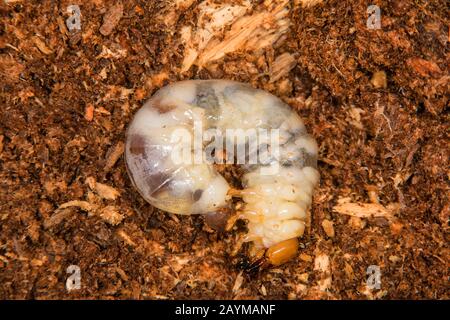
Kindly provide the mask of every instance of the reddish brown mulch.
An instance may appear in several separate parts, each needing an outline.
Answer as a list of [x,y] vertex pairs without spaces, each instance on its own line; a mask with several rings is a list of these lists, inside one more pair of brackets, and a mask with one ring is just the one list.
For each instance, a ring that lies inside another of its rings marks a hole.
[[[372,1],[382,8],[382,30],[367,30],[367,2],[360,0],[332,0],[304,10],[292,0],[290,15],[292,31],[280,46],[267,48],[259,54],[240,52],[232,53],[201,70],[194,66],[185,74],[178,73],[184,49],[178,40],[180,27],[194,21],[198,0],[168,23],[164,18],[171,3],[136,0],[124,1],[123,14],[109,14],[106,0],[81,1],[82,31],[73,33],[65,29],[66,9],[70,1],[16,1],[0,4],[0,103],[0,299],[157,298],[179,299],[230,298],[283,299],[369,299],[448,299],[449,139],[449,9],[447,1]],[[301,255],[289,264],[254,275],[247,275],[231,264],[230,254],[244,225],[229,233],[217,234],[205,225],[202,216],[173,216],[152,208],[133,189],[120,156],[126,128],[133,114],[151,94],[164,85],[178,80],[220,78],[243,81],[276,94],[299,111],[320,146],[319,166],[321,181],[314,196],[311,229],[302,241]],[[391,217],[357,218],[333,211],[339,200],[355,203],[378,203],[392,213]],[[284,52],[294,53],[297,64],[287,75],[271,84],[268,74],[273,59]],[[68,292],[65,287],[68,265],[79,265],[81,272],[82,289]],[[371,291],[366,288],[367,268],[377,264],[381,270],[381,289]],[[57,210],[59,206],[73,200],[86,201],[104,209],[90,211],[75,207]],[[92,185],[96,182],[115,188],[121,195],[106,200]],[[386,87],[370,82],[375,72],[387,75]],[[102,27],[106,13],[118,25]],[[322,226],[326,219],[336,234],[327,234]]]

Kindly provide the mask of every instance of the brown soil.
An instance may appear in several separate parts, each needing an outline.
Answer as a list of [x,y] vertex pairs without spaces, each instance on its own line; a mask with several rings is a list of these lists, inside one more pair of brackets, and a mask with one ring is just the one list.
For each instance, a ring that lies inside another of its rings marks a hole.
[[[109,1],[17,1],[0,1],[0,103],[0,298],[73,299],[83,298],[190,299],[219,298],[308,299],[448,299],[449,155],[448,81],[449,77],[449,6],[445,0],[409,0],[371,1],[381,7],[382,29],[374,30],[366,28],[368,2],[360,0],[326,0],[311,8],[302,8],[299,0],[289,3],[290,31],[274,45],[252,52],[236,50],[202,68],[195,64],[185,73],[180,72],[184,51],[179,32],[182,25],[195,25],[199,0],[175,12],[170,1],[129,0],[111,10]],[[301,255],[290,263],[250,276],[231,264],[230,254],[245,226],[242,222],[230,233],[218,234],[205,225],[203,216],[175,216],[157,210],[144,202],[132,187],[121,155],[126,127],[135,111],[160,87],[177,80],[223,78],[247,82],[277,95],[299,111],[320,146],[319,166],[321,181],[314,197],[311,228],[302,241]],[[295,56],[294,67],[271,82],[274,59],[285,52]],[[67,5],[80,4],[82,19],[80,32],[69,32],[65,26]],[[68,292],[65,287],[68,265],[79,265],[81,272],[81,289]],[[367,267],[375,264],[381,269],[381,289],[366,288]],[[357,204],[360,209],[347,212],[337,204]],[[375,205],[379,214],[364,216]],[[257,9],[263,4],[254,0]]]

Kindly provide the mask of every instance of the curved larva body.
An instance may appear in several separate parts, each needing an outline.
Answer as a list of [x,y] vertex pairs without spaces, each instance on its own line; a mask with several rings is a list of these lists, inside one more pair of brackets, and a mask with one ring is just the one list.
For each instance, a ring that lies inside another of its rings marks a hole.
[[[241,218],[248,220],[248,234],[245,241],[252,241],[257,249],[269,248],[285,240],[302,236],[304,230],[313,190],[319,179],[319,175],[316,166],[318,149],[315,140],[307,134],[301,118],[288,106],[279,99],[268,93],[237,82],[221,80],[194,80],[174,83],[159,90],[136,114],[127,132],[125,155],[127,167],[132,181],[143,197],[154,206],[168,212],[180,214],[204,214],[216,211],[229,205],[231,196],[236,194],[225,179],[214,169],[213,165],[204,161],[200,163],[179,163],[172,157],[181,140],[174,139],[174,133],[185,130],[194,136],[194,123],[201,124],[202,130],[214,129],[224,134],[228,129],[264,129],[268,130],[279,129],[278,136],[279,153],[269,154],[264,163],[243,164],[244,174],[242,181],[244,189],[238,192],[244,203],[240,213]],[[257,150],[260,154],[276,149],[270,138],[258,136]],[[250,142],[245,140],[235,143],[237,148]],[[203,149],[210,140],[203,140]],[[191,152],[194,159],[194,148]]]

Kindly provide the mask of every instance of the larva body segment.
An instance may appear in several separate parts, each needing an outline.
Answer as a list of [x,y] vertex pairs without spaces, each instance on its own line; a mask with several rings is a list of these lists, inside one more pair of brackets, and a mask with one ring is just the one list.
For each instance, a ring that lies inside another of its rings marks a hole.
[[[317,169],[317,145],[313,137],[307,134],[302,120],[291,108],[273,95],[238,82],[223,80],[191,80],[174,83],[159,90],[136,114],[127,132],[125,152],[126,165],[133,184],[143,197],[154,206],[168,212],[179,214],[205,214],[229,207],[232,196],[239,196],[243,201],[243,207],[239,210],[240,218],[248,220],[248,233],[245,240],[253,242],[255,251],[279,245],[268,257],[277,256],[276,261],[285,261],[278,253],[285,252],[280,243],[303,235],[314,188],[320,178]],[[225,154],[227,161],[238,161],[245,172],[242,179],[243,190],[234,190],[222,176],[215,170],[211,160],[219,161],[220,154]],[[219,137],[228,138],[228,132],[235,132],[235,139],[221,141]],[[239,162],[239,150],[245,150],[245,162]],[[200,142],[196,137],[199,130],[203,134]],[[275,135],[260,134],[269,131]],[[237,150],[237,156],[228,152]],[[287,242],[290,248],[294,242]],[[209,158],[203,154],[211,153]],[[256,162],[248,161],[257,158]],[[256,133],[253,137],[249,132]],[[198,155],[201,150],[200,162]]]

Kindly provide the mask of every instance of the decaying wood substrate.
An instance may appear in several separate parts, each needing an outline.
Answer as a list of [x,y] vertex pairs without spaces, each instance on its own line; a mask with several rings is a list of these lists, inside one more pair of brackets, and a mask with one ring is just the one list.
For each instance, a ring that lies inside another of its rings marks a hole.
[[[180,30],[181,41],[185,48],[181,71],[186,72],[194,65],[202,67],[213,61],[223,58],[226,54],[252,51],[256,53],[264,48],[278,44],[284,40],[286,34],[289,30],[290,24],[289,16],[291,8],[290,0],[267,0],[258,5],[252,4],[249,0],[217,3],[211,0],[207,0],[200,3],[197,8],[198,12],[196,24],[182,26]],[[192,0],[177,0],[175,8],[186,8],[192,4]],[[296,1],[297,5],[307,6],[316,4],[320,1],[303,1]],[[286,68],[291,69],[292,62],[286,64]]]

